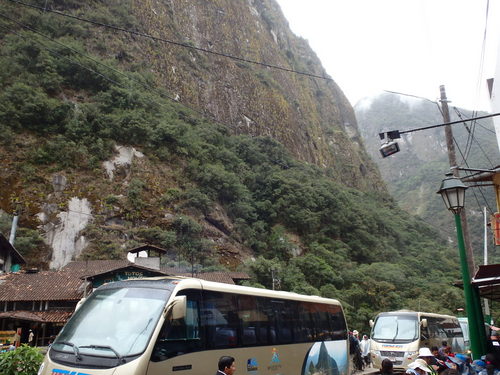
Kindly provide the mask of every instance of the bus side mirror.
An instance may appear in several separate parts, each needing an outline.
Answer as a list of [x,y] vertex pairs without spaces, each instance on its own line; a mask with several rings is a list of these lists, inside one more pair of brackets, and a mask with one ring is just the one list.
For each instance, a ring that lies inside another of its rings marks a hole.
[[187,300],[186,296],[175,296],[173,300],[171,305],[172,317],[173,320],[181,319],[185,317],[186,316],[187,306]]
[[374,321],[370,319],[369,322],[370,327],[372,327],[372,329],[374,325]]
[[75,311],[79,309],[81,305],[85,302],[86,298],[85,297],[80,300],[78,302],[75,308]]
[[427,319],[426,320],[425,318],[421,320],[421,323],[422,327],[426,328],[428,326]]

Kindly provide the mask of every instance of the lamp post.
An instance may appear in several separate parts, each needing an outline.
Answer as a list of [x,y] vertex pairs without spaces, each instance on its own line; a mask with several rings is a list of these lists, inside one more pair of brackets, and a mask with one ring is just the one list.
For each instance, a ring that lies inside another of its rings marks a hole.
[[447,209],[454,213],[457,232],[457,240],[458,244],[463,285],[470,336],[470,342],[472,354],[474,359],[479,359],[482,355],[486,353],[486,339],[481,307],[479,297],[477,291],[472,286],[469,272],[460,216],[460,212],[464,207],[466,186],[458,177],[454,177],[452,173],[446,173],[447,178],[442,181],[441,186],[438,192],[442,197]]

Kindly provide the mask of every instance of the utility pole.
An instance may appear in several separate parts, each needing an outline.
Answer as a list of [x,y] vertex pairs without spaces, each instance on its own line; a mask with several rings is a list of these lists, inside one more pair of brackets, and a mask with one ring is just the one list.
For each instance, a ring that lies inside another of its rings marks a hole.
[[[463,231],[463,235],[466,249],[469,275],[475,275],[475,269],[473,253],[465,210],[460,210],[460,217]],[[451,125],[445,125],[445,134],[448,153],[449,164],[453,171],[453,175],[459,178],[459,173],[458,169],[453,167],[457,166],[456,156]],[[443,122],[447,123],[451,122],[450,118],[447,98],[444,85],[440,85],[440,100],[442,112]]]

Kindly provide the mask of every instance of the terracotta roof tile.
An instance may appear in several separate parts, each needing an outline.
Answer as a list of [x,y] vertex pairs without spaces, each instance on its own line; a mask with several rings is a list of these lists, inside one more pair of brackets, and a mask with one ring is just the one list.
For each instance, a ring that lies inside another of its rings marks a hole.
[[[230,273],[222,272],[210,272],[206,273],[201,273],[195,274],[194,278],[197,278],[208,281],[212,281],[217,282],[229,284],[235,284],[233,278],[228,274]],[[192,277],[191,273],[185,273],[181,274],[177,274],[179,275],[177,276]]]
[[0,318],[7,318],[24,320],[40,322],[65,323],[73,313],[73,311],[56,311],[58,310],[50,311],[18,311],[0,312]]
[[77,275],[77,278],[103,273],[133,264],[126,259],[120,260],[100,260],[78,261],[74,261],[67,264],[61,271],[66,271],[71,272]]
[[228,274],[231,278],[235,279],[246,280],[250,280],[250,276],[245,272],[228,272]]
[[59,271],[43,271],[36,273],[24,273],[20,272],[7,274],[5,278],[0,281],[0,301],[36,301],[59,300],[78,300],[82,298],[83,294],[83,285],[84,281],[80,280],[77,275],[71,272]]

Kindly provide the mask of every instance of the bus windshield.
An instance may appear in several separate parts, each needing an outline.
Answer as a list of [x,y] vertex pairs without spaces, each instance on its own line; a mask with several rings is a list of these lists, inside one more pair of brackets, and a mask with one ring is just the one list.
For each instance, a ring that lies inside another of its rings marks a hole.
[[419,323],[416,315],[383,315],[378,317],[373,328],[372,339],[384,342],[410,342],[416,340],[419,335]]
[[114,362],[124,363],[126,357],[138,355],[144,351],[156,326],[170,294],[170,290],[135,287],[97,289],[89,298],[76,312],[60,333],[50,349],[56,352],[65,352],[72,353],[78,360],[88,364],[93,363],[100,358],[112,358]]

